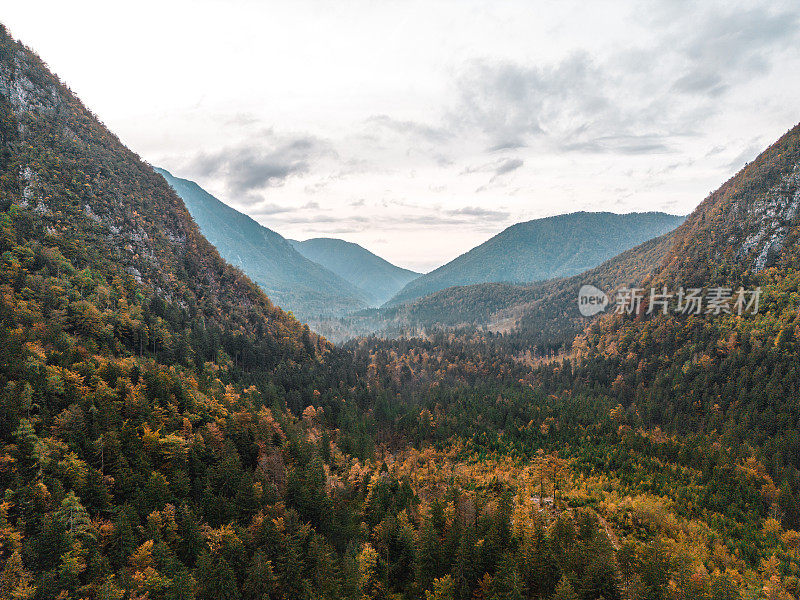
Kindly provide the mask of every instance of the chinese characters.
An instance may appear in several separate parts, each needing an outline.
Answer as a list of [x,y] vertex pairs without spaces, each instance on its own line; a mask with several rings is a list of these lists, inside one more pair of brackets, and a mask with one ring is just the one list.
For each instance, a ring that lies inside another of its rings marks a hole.
[[690,315],[709,314],[713,315],[730,314],[742,315],[747,312],[758,314],[761,289],[747,290],[741,287],[735,291],[731,288],[722,287],[702,288],[688,288],[680,287],[677,292],[669,291],[665,285],[662,289],[652,288],[648,292],[643,288],[622,288],[617,291],[614,304],[614,312],[621,314],[639,314],[644,304],[646,314],[660,313],[665,314],[670,313]]

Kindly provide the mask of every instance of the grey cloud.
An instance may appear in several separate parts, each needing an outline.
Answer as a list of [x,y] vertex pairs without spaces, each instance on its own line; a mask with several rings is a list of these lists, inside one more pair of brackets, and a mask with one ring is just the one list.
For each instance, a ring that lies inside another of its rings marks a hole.
[[250,113],[237,113],[224,119],[224,124],[242,127],[250,127],[258,123],[259,119],[254,115]]
[[282,206],[272,203],[267,204],[258,204],[253,206],[247,213],[251,216],[269,216],[284,213],[291,212],[297,209],[292,207]]
[[434,213],[423,215],[411,215],[395,219],[396,224],[419,226],[440,225],[463,225],[467,223],[471,220],[458,216],[451,216]]
[[201,177],[219,177],[224,180],[229,192],[241,200],[253,202],[253,191],[282,185],[287,178],[307,173],[314,162],[324,156],[332,154],[329,144],[313,136],[281,137],[269,133],[263,139],[233,147],[224,148],[215,152],[198,154],[190,163],[189,169]]
[[577,151],[599,153],[605,153],[610,152],[629,155],[651,153],[662,153],[669,152],[670,148],[660,137],[651,135],[603,135],[587,140],[562,143],[562,149],[569,151]]
[[[579,52],[552,64],[528,64],[510,61],[475,60],[468,63],[455,77],[459,99],[447,115],[451,128],[482,133],[489,149],[505,149],[535,145],[545,150],[630,154],[669,152],[676,137],[697,134],[705,121],[720,109],[719,98],[738,85],[769,71],[775,55],[784,48],[794,48],[790,41],[800,33],[800,12],[774,10],[768,5],[745,9],[721,4],[709,11],[692,3],[673,3],[670,11],[654,10],[658,16],[650,19],[651,41],[639,48],[630,48],[603,56]],[[653,3],[642,3],[643,14],[651,8]]]
[[509,173],[518,169],[524,165],[524,161],[521,159],[516,158],[505,160],[499,165],[495,172],[496,177],[504,174]]
[[704,155],[707,157],[713,156],[725,151],[725,146],[717,145],[713,147]]
[[737,170],[742,168],[746,164],[756,158],[763,149],[763,144],[753,142],[746,147],[727,164],[726,168],[730,170]]
[[675,82],[674,89],[684,92],[716,97],[739,81],[770,70],[770,53],[773,47],[785,44],[787,40],[796,37],[800,20],[797,11],[772,12],[763,8],[752,8],[748,10],[735,9],[726,14],[712,13],[705,15],[699,26],[693,29],[694,35],[689,36],[684,51],[690,65],[686,73]]
[[699,68],[679,78],[672,87],[678,91],[692,93],[702,93],[713,96],[717,96],[724,92],[727,88],[722,79],[719,73],[704,69]]
[[[575,111],[586,114],[593,114],[604,103],[603,99],[589,89],[587,82],[595,78],[588,73],[594,69],[586,55],[576,55],[559,64],[551,67],[526,66],[505,62],[474,61],[462,72],[457,83],[460,94],[460,104],[452,117],[456,125],[479,128],[489,135],[492,148],[507,148],[525,146],[529,137],[545,135],[550,116]],[[580,93],[579,87],[587,92]]]
[[493,173],[493,180],[498,177],[516,170],[524,165],[524,161],[519,158],[504,158],[492,162],[477,166],[468,167],[463,170],[461,174],[467,174],[483,172]]
[[[256,201],[248,207],[247,214],[253,217],[258,217],[273,216],[291,213],[296,213],[309,210],[321,210],[320,204],[314,201],[310,201],[300,206],[290,206],[280,205],[273,203],[269,203],[262,201]],[[252,194],[245,198],[256,198],[258,195]]]
[[316,228],[312,227],[308,228],[308,232],[319,232],[323,233],[327,236],[337,234],[341,234],[354,233],[364,231],[365,227],[361,226],[340,226],[336,227]]
[[370,219],[366,217],[356,215],[340,217],[321,215],[317,215],[313,216],[296,216],[280,217],[278,220],[285,223],[310,224],[320,224],[325,223],[332,224],[346,222],[350,222],[366,224],[370,223]]
[[424,214],[412,214],[390,219],[387,223],[401,224],[406,226],[445,225],[468,225],[473,226],[491,222],[504,221],[509,217],[510,213],[500,210],[494,210],[473,206],[468,206],[457,209],[445,210],[437,209],[431,210]]
[[519,140],[515,139],[513,140],[501,141],[488,149],[489,152],[493,152],[505,150],[514,150],[525,147],[525,144],[522,144]]

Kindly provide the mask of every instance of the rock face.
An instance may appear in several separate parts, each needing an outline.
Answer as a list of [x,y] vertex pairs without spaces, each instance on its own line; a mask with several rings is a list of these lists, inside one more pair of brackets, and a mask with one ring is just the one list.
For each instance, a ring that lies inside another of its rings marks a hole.
[[31,63],[30,56],[23,51],[11,49],[10,60],[4,60],[0,65],[0,94],[9,101],[12,111],[16,114],[27,112],[53,112],[60,104],[60,95],[56,86],[42,80],[34,82],[35,68]]
[[797,242],[800,235],[800,124],[791,129],[705,199],[676,231],[676,242],[651,282],[656,286],[665,285],[671,288],[726,286],[744,284],[753,276],[773,266],[797,268],[800,264],[800,249]]
[[[772,187],[761,199],[748,203],[742,200],[737,207],[742,216],[743,223],[747,225],[747,229],[755,229],[742,242],[737,256],[742,260],[756,253],[750,270],[755,273],[759,272],[780,254],[793,222],[797,216],[800,209],[800,163],[796,163],[791,173],[782,177],[780,183]],[[732,238],[731,243],[738,241]]]

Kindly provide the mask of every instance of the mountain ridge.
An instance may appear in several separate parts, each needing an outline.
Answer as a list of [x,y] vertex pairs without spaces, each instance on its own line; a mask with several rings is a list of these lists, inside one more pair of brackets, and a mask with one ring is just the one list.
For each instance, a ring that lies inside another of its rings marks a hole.
[[304,319],[314,315],[337,315],[367,307],[369,302],[364,292],[323,266],[305,257],[284,237],[224,203],[190,180],[176,177],[166,170],[155,168],[180,195],[204,236],[216,246],[222,256],[245,271],[264,290],[274,303]]
[[483,283],[527,283],[574,275],[589,269],[638,244],[663,234],[679,225],[685,217],[656,212],[618,214],[607,212],[591,212],[581,211],[518,223],[507,228],[500,233],[451,261],[411,282],[385,305],[395,306],[449,287]]
[[326,238],[311,238],[303,241],[289,240],[292,245],[308,259],[322,265],[369,295],[373,306],[378,306],[384,303],[410,281],[418,277],[420,273],[399,267],[357,244],[336,238]]

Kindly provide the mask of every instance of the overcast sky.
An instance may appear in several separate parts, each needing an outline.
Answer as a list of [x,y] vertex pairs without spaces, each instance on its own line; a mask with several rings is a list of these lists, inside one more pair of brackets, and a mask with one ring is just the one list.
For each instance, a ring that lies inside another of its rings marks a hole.
[[225,202],[289,238],[339,237],[358,243],[400,265],[422,271],[440,265],[518,221],[579,210],[690,212],[704,197],[800,119],[800,8],[795,0],[699,2],[505,1],[250,1],[28,2],[5,5],[1,18],[12,33],[33,49],[123,141],[148,161],[197,182]]

